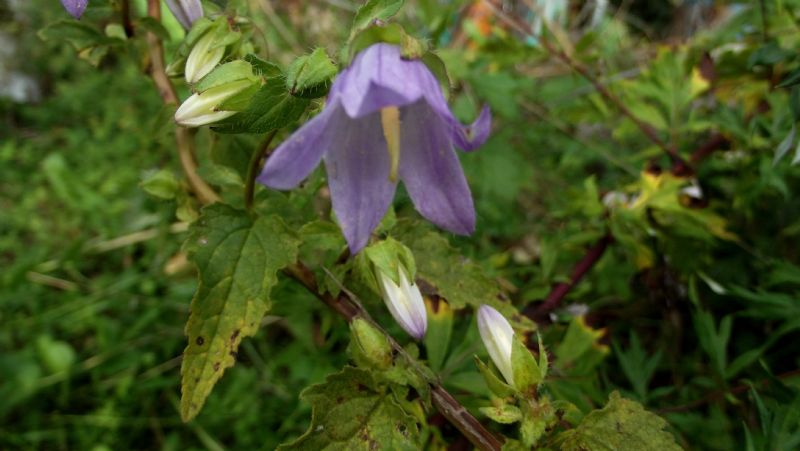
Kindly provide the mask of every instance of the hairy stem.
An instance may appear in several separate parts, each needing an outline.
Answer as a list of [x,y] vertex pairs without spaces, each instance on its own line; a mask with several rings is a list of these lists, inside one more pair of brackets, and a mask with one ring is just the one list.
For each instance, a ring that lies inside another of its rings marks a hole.
[[[441,414],[465,436],[475,447],[483,451],[499,451],[502,447],[502,441],[490,432],[451,395],[443,388],[439,382],[428,377],[422,372],[418,371],[421,376],[426,379],[431,388],[432,400],[434,405]],[[313,274],[301,261],[285,270],[285,273],[301,284],[319,299],[349,322],[358,317],[369,321],[386,335],[396,353],[403,356],[411,362],[413,367],[418,364],[405,351],[398,343],[373,321],[368,313],[359,303],[344,292],[336,297],[326,293],[320,293],[317,280]]]
[[[177,148],[182,168],[191,188],[201,203],[208,204],[219,201],[220,197],[197,173],[197,165],[194,155],[194,138],[190,130],[181,126],[177,126],[175,131]],[[165,104],[178,106],[179,100],[174,87],[166,73],[163,46],[159,38],[153,32],[147,32],[147,39],[151,69],[150,74]],[[161,7],[160,0],[148,0],[148,15],[157,21],[161,20]]]
[[270,144],[279,130],[275,130],[269,133],[263,142],[254,152],[249,163],[244,195],[245,205],[248,210],[252,208],[254,199],[255,185],[256,178],[265,158],[268,155]]

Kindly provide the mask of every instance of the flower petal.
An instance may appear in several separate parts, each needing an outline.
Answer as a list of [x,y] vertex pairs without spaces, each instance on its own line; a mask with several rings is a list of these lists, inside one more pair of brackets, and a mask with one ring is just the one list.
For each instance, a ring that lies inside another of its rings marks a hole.
[[203,9],[200,0],[166,0],[168,7],[178,21],[186,30],[190,29],[194,21],[203,16]]
[[339,74],[330,90],[330,99],[340,99],[349,117],[358,118],[373,113],[387,106],[404,106],[415,102],[426,95],[426,90],[432,87],[441,93],[441,89],[432,73],[420,60],[402,60],[399,46],[379,42],[360,52],[355,58],[351,65]]
[[456,119],[451,115],[449,115],[450,131],[452,139],[456,146],[465,151],[472,151],[483,145],[488,138],[491,127],[491,113],[488,106],[484,106],[478,118],[469,126],[464,126]]
[[[329,140],[324,137],[330,120],[334,123],[340,123],[346,120],[346,116],[339,106],[335,104],[324,107],[322,112],[303,125],[278,147],[267,160],[257,181],[271,188],[286,190],[294,188],[314,170],[322,159],[322,155],[329,146]],[[341,119],[336,118],[341,115]]]
[[88,4],[88,0],[61,0],[62,5],[67,11],[70,14],[77,19],[81,17],[85,10]]
[[426,91],[425,99],[431,107],[440,117],[442,121],[446,124],[453,143],[459,148],[465,151],[472,151],[484,144],[489,135],[491,127],[491,112],[488,106],[483,107],[478,117],[473,123],[468,126],[462,125],[458,119],[453,115],[448,106],[446,100],[440,90],[435,90],[428,88]]
[[331,192],[332,204],[352,253],[357,253],[366,245],[372,232],[386,213],[394,195],[396,184],[389,180],[390,160],[385,140],[383,136],[379,112],[357,119],[352,119],[343,114],[337,115],[336,125],[330,127],[330,133],[326,133],[328,141],[328,149],[324,157]]
[[470,190],[447,131],[447,127],[438,114],[424,101],[401,109],[401,138],[400,175],[417,210],[434,224],[458,234],[471,234],[475,227],[475,212]]

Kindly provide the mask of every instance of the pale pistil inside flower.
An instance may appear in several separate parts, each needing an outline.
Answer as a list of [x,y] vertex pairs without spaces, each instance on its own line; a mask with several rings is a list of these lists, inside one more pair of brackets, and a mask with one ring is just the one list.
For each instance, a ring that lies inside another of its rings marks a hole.
[[381,121],[383,132],[387,145],[388,152],[390,157],[390,171],[389,178],[391,182],[396,182],[398,178],[398,174],[400,154],[400,113],[398,107],[393,106],[381,108]]

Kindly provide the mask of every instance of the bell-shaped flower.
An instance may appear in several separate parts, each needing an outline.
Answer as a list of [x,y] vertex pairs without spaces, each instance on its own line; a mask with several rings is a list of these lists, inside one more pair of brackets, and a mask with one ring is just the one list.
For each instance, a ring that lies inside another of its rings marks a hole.
[[181,105],[176,112],[174,118],[178,124],[187,127],[197,127],[214,123],[227,118],[237,113],[236,111],[228,111],[220,108],[222,104],[236,95],[253,86],[253,81],[246,79],[240,79],[210,88],[202,92],[193,94],[186,100]]
[[226,49],[225,45],[216,45],[216,34],[213,28],[203,35],[193,46],[187,58],[184,71],[186,81],[191,84],[197,83],[214,69],[224,57]]
[[88,0],[60,0],[63,6],[69,14],[78,19],[82,16],[88,4]]
[[478,311],[477,320],[481,338],[492,360],[510,386],[514,386],[514,380],[512,362],[511,358],[514,335],[514,330],[504,316],[495,309],[487,305],[481,305]]
[[187,30],[189,30],[194,22],[203,16],[203,8],[200,0],[166,0],[167,5],[174,16],[183,27]]
[[398,46],[379,42],[358,53],[351,65],[340,73],[333,84],[324,110],[282,143],[266,163],[258,180],[266,186],[278,189],[294,189],[324,158],[330,187],[333,207],[351,251],[355,253],[362,249],[391,204],[398,180],[402,180],[417,210],[436,225],[458,234],[471,234],[475,226],[475,213],[471,194],[454,148],[470,151],[481,145],[488,137],[491,119],[489,109],[485,107],[474,124],[465,127],[451,114],[438,81],[422,61],[404,59]]
[[409,282],[404,270],[400,269],[399,274],[399,286],[389,275],[378,269],[376,273],[382,291],[385,304],[394,318],[403,329],[416,340],[422,340],[427,330],[427,313],[425,304],[420,291],[417,285]]

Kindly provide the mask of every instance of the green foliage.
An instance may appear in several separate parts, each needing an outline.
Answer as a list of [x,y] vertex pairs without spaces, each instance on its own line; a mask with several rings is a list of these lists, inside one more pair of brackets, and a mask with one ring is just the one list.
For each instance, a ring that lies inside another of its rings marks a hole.
[[645,410],[640,404],[623,398],[616,392],[612,392],[606,405],[603,409],[590,413],[573,429],[562,432],[556,440],[560,449],[567,451],[589,451],[613,449],[623,451],[657,451],[681,450],[670,433],[664,430],[668,423],[661,418]]
[[181,416],[187,421],[197,415],[211,390],[226,369],[235,363],[235,357],[242,339],[255,334],[263,317],[271,308],[270,292],[277,281],[276,272],[294,262],[297,255],[298,241],[279,217],[253,218],[247,213],[222,205],[214,205],[204,209],[191,231],[185,247],[197,267],[199,276],[198,288],[192,303],[190,316],[186,326],[188,341],[182,365],[182,387]]
[[364,5],[360,7],[356,13],[351,30],[351,35],[365,28],[376,20],[385,21],[397,13],[404,4],[404,0],[368,0]]
[[[356,12],[334,2],[250,2],[239,0],[204,2],[207,14],[187,34],[165,8],[162,22],[145,16],[144,1],[130,2],[131,28],[121,24],[123,1],[93,0],[81,21],[68,20],[57,1],[0,2],[0,137],[0,208],[0,323],[0,449],[271,449],[304,432],[312,408],[313,423],[297,447],[442,449],[464,441],[430,406],[429,383],[440,382],[509,449],[677,449],[671,434],[688,450],[796,450],[800,444],[797,381],[800,303],[798,138],[800,61],[796,1],[747,5],[701,2],[633,2],[622,16],[612,8],[593,17],[600,2],[570,2],[565,13],[530,35],[523,29],[539,17],[522,1],[512,9],[488,10],[483,3],[426,0],[402,1],[369,1]],[[392,348],[380,329],[357,320],[350,329],[329,307],[278,269],[300,256],[326,295],[352,294],[396,340],[405,338],[364,278],[364,255],[350,256],[334,217],[322,168],[299,188],[287,193],[258,188],[252,210],[240,211],[253,153],[268,133],[276,132],[269,151],[286,139],[305,113],[319,108],[337,69],[329,54],[345,66],[358,51],[378,41],[401,45],[407,57],[421,57],[438,78],[458,119],[468,123],[486,102],[494,113],[490,139],[478,152],[459,154],[476,206],[478,231],[470,237],[454,237],[420,223],[403,188],[372,242],[375,248],[401,246],[379,258],[385,268],[397,268],[396,257],[416,262],[418,284],[427,298],[429,323],[423,347]],[[173,105],[164,106],[148,74],[154,68],[147,33],[164,40],[168,72],[180,98],[234,79],[253,80],[253,87],[218,107],[243,112],[210,130],[192,132],[199,175],[219,193],[222,202],[204,210],[182,172],[174,138]],[[608,247],[538,327],[539,349],[530,334],[514,347],[527,394],[506,385],[486,358],[470,311],[482,303],[496,306],[514,323],[520,338],[535,327],[529,319],[557,284],[573,282],[575,267],[600,239]],[[202,414],[183,424],[178,393],[184,321],[191,315],[190,328],[221,326],[212,332],[189,330],[191,352],[200,336],[210,352],[187,356],[201,378],[184,400],[206,401]],[[183,67],[192,44],[209,31],[226,50],[221,66],[194,87],[183,83]],[[566,51],[595,80],[588,80],[542,46],[543,40]],[[194,261],[207,260],[199,281],[180,246],[189,227]],[[651,137],[689,162],[692,170],[679,170]],[[220,239],[216,254],[196,244],[203,230]],[[349,358],[356,364],[322,382]],[[296,396],[308,386],[310,406]],[[643,409],[664,413],[667,424]],[[610,102],[598,85],[621,100]],[[616,389],[643,405],[617,397]]]
[[[413,227],[412,223],[399,224],[392,234],[411,249],[417,264],[417,277],[435,290],[437,294],[447,300],[454,310],[461,309],[469,305],[475,307],[484,304],[493,306],[524,329],[530,329],[532,325],[529,319],[519,315],[517,311],[507,303],[502,301],[502,294],[496,282],[490,279],[478,265],[467,260],[453,249],[445,238],[438,233],[419,227]],[[459,268],[459,272],[451,271],[455,267]]]
[[295,441],[281,446],[280,450],[414,450],[419,448],[419,431],[416,421],[403,411],[392,393],[366,370],[346,366],[341,372],[328,377],[324,383],[310,387],[301,394],[302,399],[312,404],[313,410],[312,422],[307,432]]
[[317,98],[326,95],[332,79],[337,74],[337,68],[322,48],[317,48],[308,55],[301,56],[291,63],[287,71],[286,80],[286,84],[291,94],[303,98]]

